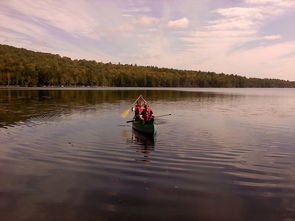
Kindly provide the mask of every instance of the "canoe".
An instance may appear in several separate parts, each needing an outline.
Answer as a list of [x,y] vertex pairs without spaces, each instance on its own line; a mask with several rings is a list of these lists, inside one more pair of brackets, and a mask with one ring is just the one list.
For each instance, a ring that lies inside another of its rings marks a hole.
[[154,122],[143,124],[141,122],[137,121],[133,121],[132,124],[132,128],[135,130],[140,132],[144,134],[152,135],[156,134],[157,129],[155,124],[154,123]]

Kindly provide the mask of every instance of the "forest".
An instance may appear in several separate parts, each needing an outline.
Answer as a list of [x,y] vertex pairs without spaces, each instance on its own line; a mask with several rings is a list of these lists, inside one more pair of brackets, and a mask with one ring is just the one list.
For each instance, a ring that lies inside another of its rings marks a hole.
[[59,55],[32,51],[20,48],[0,44],[0,85],[7,86],[22,86],[26,87],[43,86],[75,87],[84,86],[137,87],[225,87],[229,88],[252,87],[295,87],[295,82],[276,79],[269,79],[249,78],[231,74],[188,70],[181,70],[166,68],[159,68],[155,66],[141,66],[129,64],[122,64],[104,63],[91,60],[79,59],[74,60],[68,57],[63,57]]

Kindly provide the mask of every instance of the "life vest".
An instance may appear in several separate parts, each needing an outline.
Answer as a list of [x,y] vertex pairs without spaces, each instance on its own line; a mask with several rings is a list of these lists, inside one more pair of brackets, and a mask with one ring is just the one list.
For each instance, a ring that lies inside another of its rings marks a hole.
[[149,107],[148,109],[143,109],[142,114],[143,117],[145,121],[150,121],[152,117],[153,112],[152,111]]
[[142,113],[143,109],[142,110],[142,105],[136,105],[135,108],[135,115],[140,115]]

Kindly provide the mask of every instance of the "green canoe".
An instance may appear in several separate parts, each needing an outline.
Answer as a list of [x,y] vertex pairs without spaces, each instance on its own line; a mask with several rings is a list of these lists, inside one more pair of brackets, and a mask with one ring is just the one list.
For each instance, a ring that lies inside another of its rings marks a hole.
[[137,121],[133,121],[132,123],[132,127],[133,129],[142,133],[145,134],[153,135],[156,134],[156,124],[155,126],[154,122],[143,124],[142,123]]

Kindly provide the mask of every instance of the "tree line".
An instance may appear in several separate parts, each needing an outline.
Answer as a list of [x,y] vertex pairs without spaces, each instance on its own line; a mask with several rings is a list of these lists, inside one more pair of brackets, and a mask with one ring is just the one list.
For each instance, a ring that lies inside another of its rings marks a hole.
[[236,75],[218,74],[214,72],[210,72],[186,70],[181,70],[166,68],[159,68],[155,66],[136,66],[138,65],[104,63],[95,61],[90,61],[83,59],[75,60],[55,54],[36,52],[20,48],[0,44],[0,85],[21,86],[97,86],[124,87],[295,87],[295,82],[276,79],[269,79],[249,78]]

